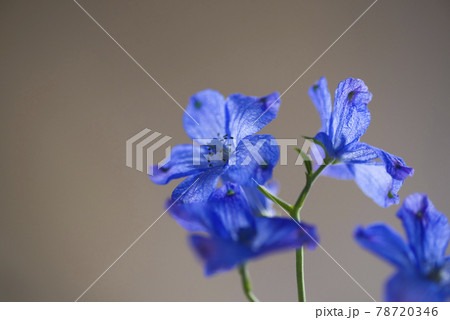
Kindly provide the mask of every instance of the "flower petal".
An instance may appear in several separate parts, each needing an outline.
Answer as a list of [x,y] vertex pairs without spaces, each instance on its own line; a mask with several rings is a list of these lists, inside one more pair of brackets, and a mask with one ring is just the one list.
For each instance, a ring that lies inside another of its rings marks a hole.
[[205,147],[195,146],[191,144],[185,144],[181,145],[177,145],[172,148],[171,154],[169,160],[160,168],[153,166],[153,175],[150,176],[151,181],[158,185],[166,184],[171,180],[199,173],[208,169],[208,165],[207,161],[203,155],[208,153]]
[[427,274],[433,270],[438,269],[444,264],[444,257],[450,236],[450,228],[447,217],[443,214],[435,209],[433,204],[425,194],[416,193],[408,196],[404,201],[396,215],[401,219],[407,234],[409,241],[418,261],[423,273]]
[[414,257],[412,252],[401,236],[394,229],[387,225],[382,223],[376,223],[365,228],[360,226],[355,229],[355,239],[361,246],[396,266],[401,269],[414,269]]
[[232,183],[227,183],[214,191],[210,196],[206,202],[198,202],[184,203],[180,201],[169,200],[168,205],[172,217],[184,228],[188,231],[195,232],[206,232],[226,240],[239,241],[242,236],[244,231],[252,235],[255,227],[254,218],[243,190],[240,186]]
[[382,207],[387,207],[393,204],[399,203],[399,198],[397,194],[403,182],[392,178],[386,171],[385,166],[380,163],[375,163],[371,164],[354,164],[350,166],[354,174],[354,180],[361,190],[377,204]]
[[183,126],[188,136],[192,139],[210,139],[225,135],[226,132],[225,98],[218,92],[214,90],[208,89],[197,93],[190,98],[189,103],[183,116]]
[[327,166],[322,172],[321,175],[336,179],[346,180],[350,180],[354,179],[354,173],[351,166],[348,165],[344,163],[339,163],[341,164],[336,164]]
[[226,241],[216,237],[207,237],[199,235],[192,235],[190,238],[190,242],[193,249],[205,265],[204,270],[205,276],[210,276],[222,271],[227,271],[238,265],[244,263],[252,254],[251,249],[234,242]]
[[304,245],[313,250],[317,245],[319,238],[315,227],[302,223],[298,223],[290,218],[282,218],[276,217],[272,218],[264,217],[256,218],[256,225],[257,233],[255,238],[253,239],[252,246],[255,256],[261,255],[275,251],[299,248]]
[[192,232],[209,232],[209,228],[205,221],[204,217],[207,213],[205,211],[205,203],[193,203],[187,204],[177,201],[169,200],[167,203],[167,207],[171,216],[175,219],[178,224],[186,230]]
[[267,135],[254,135],[246,138],[239,142],[235,152],[229,160],[225,170],[227,179],[239,184],[249,186],[256,186],[254,180],[259,184],[263,184],[272,178],[273,169],[278,161],[279,157],[279,148],[274,137]]
[[378,154],[375,148],[363,142],[356,141],[348,145],[343,148],[338,156],[339,160],[346,163],[367,163],[377,158],[378,158]]
[[387,172],[396,180],[405,180],[409,176],[413,176],[414,172],[413,168],[406,166],[405,162],[401,158],[394,155],[390,154],[383,150],[377,149],[380,158],[385,164]]
[[450,256],[447,256],[445,260],[444,264],[441,269],[439,274],[440,278],[440,284],[443,289],[445,297],[448,298],[450,297]]
[[205,275],[209,276],[220,271],[226,271],[244,263],[251,259],[279,251],[298,248],[305,245],[312,249],[317,245],[318,237],[315,228],[302,223],[300,228],[292,219],[282,218],[271,218],[262,217],[256,218],[257,228],[257,235],[249,242],[241,241],[232,241],[217,237],[206,237],[198,235],[190,236],[191,244],[197,254],[205,264]]
[[227,183],[219,188],[212,194],[207,203],[209,212],[205,219],[207,219],[213,234],[223,239],[233,240],[237,242],[243,240],[243,237],[253,237],[255,230],[255,225],[252,213],[243,190],[239,185],[231,183]]
[[276,118],[280,104],[279,93],[275,92],[271,94],[260,98],[260,97],[245,96],[241,94],[231,94],[226,101],[226,108],[228,119],[228,124],[229,134],[239,142],[242,139],[248,136],[256,133]]
[[338,151],[346,145],[358,140],[364,134],[370,123],[370,113],[366,105],[371,101],[372,95],[362,80],[358,79],[349,78],[344,81],[340,82],[336,90],[333,111],[331,118],[331,125],[329,134],[333,144],[334,150]]
[[197,175],[191,176],[187,178],[178,185],[174,190],[171,195],[172,200],[178,200],[187,203],[202,202],[206,201],[213,192],[217,186],[220,175],[223,169],[222,167],[212,167]]
[[308,92],[309,95],[319,114],[321,121],[321,127],[319,132],[323,132],[328,134],[329,124],[331,116],[332,109],[331,100],[331,96],[328,89],[327,81],[325,77],[321,77],[313,86],[311,86]]
[[323,132],[319,132],[313,139],[320,143],[316,144],[324,160],[324,158],[327,156],[331,158],[336,158],[337,156],[329,136],[325,133]]
[[401,272],[396,274],[388,280],[385,289],[385,300],[389,302],[441,302],[445,301],[445,295],[438,283],[427,279],[416,273],[405,273]]

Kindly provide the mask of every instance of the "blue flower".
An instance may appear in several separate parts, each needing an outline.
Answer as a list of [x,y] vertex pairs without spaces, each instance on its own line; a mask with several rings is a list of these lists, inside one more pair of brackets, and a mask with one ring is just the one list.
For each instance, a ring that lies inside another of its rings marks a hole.
[[408,243],[392,228],[382,223],[376,223],[366,228],[358,227],[355,232],[355,236],[358,243],[365,248],[391,263],[397,268],[397,272],[388,281],[385,288],[385,300],[390,301],[444,301],[450,297],[450,256],[445,257],[445,253],[450,237],[450,228],[447,217],[436,209],[425,194],[412,194],[406,198],[402,206],[397,213],[397,217],[401,219],[408,239]]
[[226,183],[212,194],[206,203],[196,203],[186,204],[178,202],[169,201],[171,215],[182,227],[191,232],[202,232],[207,234],[203,235],[197,233],[190,236],[190,243],[195,252],[205,265],[204,269],[205,275],[209,276],[221,271],[226,271],[243,264],[250,260],[273,252],[290,249],[295,249],[304,245],[312,249],[317,245],[318,237],[314,227],[301,223],[297,224],[292,218],[266,217],[255,217],[252,213],[243,190],[240,186],[232,183]]
[[364,134],[370,123],[370,113],[366,105],[371,101],[372,95],[362,80],[350,78],[340,82],[336,90],[333,108],[326,79],[323,77],[309,89],[309,94],[318,111],[322,123],[319,132],[315,137],[316,142],[322,145],[325,150],[328,162],[333,163],[323,171],[324,175],[340,179],[353,179],[364,193],[382,207],[386,207],[399,202],[398,192],[406,178],[413,175],[414,170],[406,165],[403,160],[382,150],[359,141],[360,137]]
[[[201,202],[207,200],[216,187],[220,177],[225,182],[230,181],[244,186],[256,188],[256,183],[263,184],[271,179],[273,168],[279,159],[279,149],[275,139],[269,135],[254,135],[276,117],[280,104],[278,92],[261,98],[245,96],[240,94],[232,94],[226,100],[219,92],[212,90],[203,90],[191,97],[183,118],[184,128],[189,137],[200,145],[194,145],[190,144],[178,145],[172,149],[170,160],[160,168],[154,167],[154,175],[150,177],[155,184],[166,184],[173,179],[188,177],[179,184],[172,193],[172,199],[179,199],[184,202]],[[261,157],[256,159],[254,151]]]

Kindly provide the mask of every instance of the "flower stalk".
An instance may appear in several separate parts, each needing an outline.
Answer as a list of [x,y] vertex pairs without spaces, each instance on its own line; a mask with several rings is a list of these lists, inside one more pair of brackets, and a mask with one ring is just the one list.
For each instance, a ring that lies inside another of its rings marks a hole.
[[[303,189],[293,207],[290,215],[299,222],[301,221],[301,217],[300,212],[302,208],[312,186],[324,169],[328,166],[328,162],[324,162],[316,171],[312,172],[307,172],[306,177],[306,183]],[[296,270],[297,282],[298,302],[305,302],[306,300],[305,284],[304,277],[304,250],[302,246],[301,248],[296,250]]]
[[246,265],[244,264],[239,267],[239,274],[240,272],[242,282],[243,290],[247,298],[250,302],[259,302],[259,299],[253,294],[252,289],[251,281],[248,270]]
[[258,190],[269,199],[280,206],[282,208],[287,212],[288,212],[290,215],[293,209],[293,206],[292,206],[285,201],[269,192],[264,186],[260,185],[257,186]]
[[[301,217],[300,213],[306,199],[314,183],[323,171],[333,161],[326,157],[323,164],[314,171],[312,171],[311,160],[309,159],[304,162],[308,163],[306,173],[306,182],[304,187],[293,206],[280,198],[270,193],[267,189],[260,185],[258,186],[258,190],[264,194],[269,199],[276,203],[282,208],[294,219],[299,222],[301,222]],[[306,302],[305,284],[304,277],[304,258],[303,247],[296,250],[296,270],[297,282],[298,302]]]

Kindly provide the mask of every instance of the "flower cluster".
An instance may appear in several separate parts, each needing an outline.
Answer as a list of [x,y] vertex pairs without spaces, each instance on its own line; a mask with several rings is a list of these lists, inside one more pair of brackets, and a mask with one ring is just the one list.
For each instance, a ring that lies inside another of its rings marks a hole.
[[[204,90],[192,96],[183,117],[183,123],[186,133],[196,144],[177,145],[172,150],[170,160],[160,168],[155,166],[151,180],[158,184],[165,184],[175,178],[188,177],[173,190],[169,205],[172,216],[189,232],[207,232],[208,238],[196,234],[191,237],[191,245],[205,264],[205,274],[209,275],[241,265],[250,259],[275,251],[298,248],[305,244],[312,249],[318,240],[315,228],[288,218],[273,218],[272,202],[256,188],[260,185],[264,185],[273,193],[277,192],[277,183],[272,181],[272,172],[279,158],[279,147],[271,135],[254,135],[277,116],[280,103],[278,92],[260,98],[233,94],[226,99],[215,90]],[[258,146],[257,156],[251,152],[254,146]],[[220,188],[216,189],[220,179],[224,185]]]
[[[283,250],[296,250],[299,301],[305,301],[303,274],[303,246],[312,249],[318,244],[319,238],[315,227],[300,221],[300,212],[314,181],[322,175],[340,179],[352,179],[368,197],[383,208],[399,203],[399,191],[405,179],[415,172],[399,157],[360,141],[370,122],[369,104],[372,95],[362,80],[349,78],[338,84],[333,102],[324,77],[309,89],[309,94],[320,116],[322,125],[318,133],[311,140],[319,147],[322,157],[322,164],[313,163],[310,157],[300,151],[305,160],[306,183],[293,206],[278,197],[278,183],[271,178],[280,156],[278,144],[273,136],[256,134],[276,117],[280,104],[280,96],[276,92],[263,97],[255,97],[233,94],[226,99],[215,90],[204,90],[191,97],[183,118],[184,129],[194,143],[174,146],[168,161],[161,167],[154,166],[150,179],[157,184],[166,184],[175,179],[185,178],[174,190],[167,204],[171,216],[190,234],[189,243],[204,265],[204,273],[208,276],[238,267],[242,276],[244,292],[251,301],[258,301],[251,291],[246,264],[250,260]],[[450,236],[450,230],[446,217],[436,210],[425,195],[416,194],[407,198],[398,213],[408,234],[408,244],[387,225],[377,224],[356,230],[356,239],[360,244],[394,264],[400,270],[386,285],[386,299],[392,301],[426,300],[441,301],[450,296],[450,259],[443,256]],[[287,215],[283,217],[276,217],[272,206],[274,201]]]

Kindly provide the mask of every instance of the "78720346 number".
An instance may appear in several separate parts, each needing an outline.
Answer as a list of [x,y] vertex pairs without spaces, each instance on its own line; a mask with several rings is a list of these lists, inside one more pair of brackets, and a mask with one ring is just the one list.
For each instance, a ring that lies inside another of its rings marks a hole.
[[377,312],[376,316],[383,316],[387,317],[392,316],[418,316],[416,317],[425,316],[438,316],[438,307],[434,307],[430,308],[430,307],[423,308],[418,306],[416,307],[377,307]]

